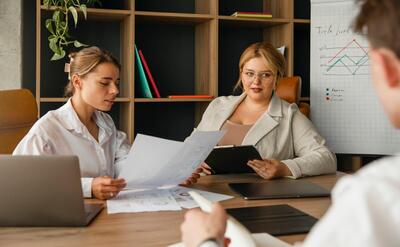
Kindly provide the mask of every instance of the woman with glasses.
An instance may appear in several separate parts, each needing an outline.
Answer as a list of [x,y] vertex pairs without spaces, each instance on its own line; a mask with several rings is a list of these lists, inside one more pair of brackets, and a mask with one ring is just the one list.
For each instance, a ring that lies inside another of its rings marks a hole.
[[[239,96],[219,97],[212,101],[205,112],[200,123],[196,129],[201,130],[226,130],[227,132],[218,145],[255,145],[263,160],[252,160],[247,163],[257,173],[263,178],[268,179],[283,177],[290,177],[295,178],[336,172],[336,157],[325,145],[325,141],[316,131],[311,121],[300,112],[296,104],[291,104],[279,98],[275,92],[279,79],[283,77],[285,69],[285,61],[283,55],[274,47],[267,43],[261,42],[250,45],[242,54],[239,63],[239,77],[235,89],[242,89],[243,93]],[[209,165],[203,163],[203,173],[211,174]]]

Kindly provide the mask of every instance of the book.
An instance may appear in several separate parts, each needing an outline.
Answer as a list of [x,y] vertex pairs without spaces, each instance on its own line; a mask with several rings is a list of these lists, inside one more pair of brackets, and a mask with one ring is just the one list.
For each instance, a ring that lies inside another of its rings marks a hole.
[[235,17],[248,18],[272,18],[272,14],[268,13],[260,12],[234,12],[231,16]]
[[161,98],[159,91],[156,85],[153,77],[150,70],[147,62],[141,50],[139,50],[139,55],[141,59],[143,65],[146,73],[149,80],[154,93],[156,97],[157,98]]
[[210,99],[214,97],[210,95],[169,95],[168,98],[173,99],[193,99],[191,98],[200,99]]
[[139,77],[140,81],[140,88],[142,96],[143,97],[149,98],[153,98],[153,97],[150,90],[148,82],[146,78],[142,63],[141,62],[137,47],[135,44],[135,59],[138,70]]

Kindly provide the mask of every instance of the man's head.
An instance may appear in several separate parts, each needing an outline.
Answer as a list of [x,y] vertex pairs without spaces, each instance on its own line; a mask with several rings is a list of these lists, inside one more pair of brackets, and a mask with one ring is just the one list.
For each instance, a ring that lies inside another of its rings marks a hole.
[[376,91],[390,120],[395,127],[400,128],[400,0],[356,0],[360,6],[360,11],[354,22],[354,30],[366,36],[370,42],[371,48],[369,53],[372,73],[372,77]]

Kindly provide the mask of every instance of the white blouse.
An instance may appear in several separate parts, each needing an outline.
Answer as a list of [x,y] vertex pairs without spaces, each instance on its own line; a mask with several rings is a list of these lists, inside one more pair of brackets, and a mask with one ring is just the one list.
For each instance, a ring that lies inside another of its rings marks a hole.
[[79,157],[82,187],[83,193],[85,197],[91,197],[91,186],[93,178],[100,176],[109,176],[114,177],[117,166],[121,161],[125,159],[130,149],[130,144],[125,133],[117,130],[111,117],[107,114],[100,111],[95,111],[94,119],[99,128],[99,132],[98,141],[91,135],[86,127],[79,119],[69,99],[66,104],[54,111],[50,111],[37,121],[25,137],[21,141],[15,149],[13,155],[75,155]]

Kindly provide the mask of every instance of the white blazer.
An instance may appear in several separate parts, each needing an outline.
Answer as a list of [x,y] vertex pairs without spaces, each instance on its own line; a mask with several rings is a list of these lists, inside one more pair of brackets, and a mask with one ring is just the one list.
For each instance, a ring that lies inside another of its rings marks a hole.
[[[243,140],[242,145],[253,145],[256,147],[263,158],[276,159],[287,165],[293,175],[293,178],[331,173],[336,172],[336,157],[325,145],[325,141],[316,131],[311,121],[300,112],[296,104],[290,104],[274,94],[269,105],[268,109],[256,122],[248,132]],[[211,102],[203,115],[202,119],[197,128],[199,130],[208,131],[219,130],[227,119],[232,115],[242,100],[246,97],[245,93],[239,96],[218,97]]]

